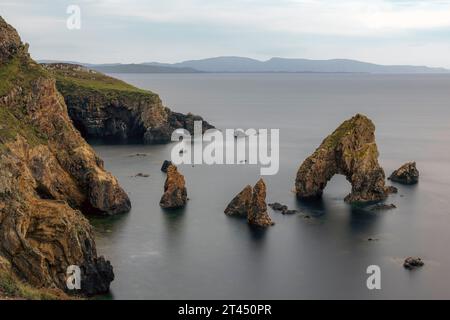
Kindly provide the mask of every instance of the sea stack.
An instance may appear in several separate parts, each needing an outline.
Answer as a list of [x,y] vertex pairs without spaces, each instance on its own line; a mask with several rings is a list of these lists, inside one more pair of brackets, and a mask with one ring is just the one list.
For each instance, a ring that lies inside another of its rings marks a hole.
[[179,173],[177,167],[172,164],[167,167],[167,175],[166,180],[164,186],[164,193],[160,201],[160,207],[167,209],[171,209],[180,208],[185,206],[187,201],[187,191],[185,185],[185,180],[183,175]]
[[378,162],[378,152],[375,140],[375,127],[371,120],[364,115],[358,114],[350,119],[343,122],[332,134],[325,138],[315,152],[304,161],[297,172],[295,187],[297,198],[313,198],[321,196],[328,181],[336,174],[343,174],[351,184],[352,192],[344,198],[347,203],[360,202],[379,201],[385,199],[389,193],[389,189],[385,185],[385,174]]
[[416,163],[414,162],[408,162],[392,173],[388,179],[392,181],[400,183],[409,185],[418,183],[419,178],[419,172],[416,167]]
[[225,214],[232,216],[239,216],[246,217],[249,224],[261,227],[267,227],[275,224],[267,213],[266,195],[266,187],[263,179],[260,179],[253,188],[248,184],[239,194],[234,197],[225,210]]
[[248,211],[251,205],[252,200],[253,190],[251,186],[247,185],[239,194],[234,197],[227,207],[224,212],[226,215],[233,216],[237,216],[248,217]]
[[253,190],[252,199],[250,207],[248,214],[248,223],[256,226],[265,227],[274,225],[274,223],[271,219],[267,212],[266,195],[266,186],[262,178],[255,184]]

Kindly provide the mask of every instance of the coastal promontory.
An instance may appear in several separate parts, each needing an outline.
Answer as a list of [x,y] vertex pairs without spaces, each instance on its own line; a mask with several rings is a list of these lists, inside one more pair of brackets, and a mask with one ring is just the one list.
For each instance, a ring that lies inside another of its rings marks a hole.
[[153,92],[137,88],[127,83],[79,65],[64,63],[42,64],[56,79],[56,85],[58,90],[63,96],[67,106],[69,115],[74,125],[85,138],[92,138],[116,141],[135,141],[150,144],[170,143],[172,132],[176,129],[187,129],[192,135],[194,128],[194,121],[202,121],[203,131],[214,128],[201,117],[190,113],[186,114],[175,112],[164,106],[159,96]]

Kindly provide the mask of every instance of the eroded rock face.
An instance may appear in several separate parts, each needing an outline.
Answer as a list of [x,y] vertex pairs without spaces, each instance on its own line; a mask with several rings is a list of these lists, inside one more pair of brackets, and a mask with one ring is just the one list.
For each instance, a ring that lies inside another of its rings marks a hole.
[[250,206],[251,206],[253,190],[251,186],[247,185],[239,194],[234,197],[227,207],[224,212],[226,215],[233,216],[238,216],[247,217]]
[[172,162],[168,160],[164,160],[163,164],[162,165],[161,170],[162,172],[167,173],[167,170],[170,165],[172,165]]
[[0,32],[0,63],[4,63],[14,56],[21,48],[23,46],[20,38],[18,34],[14,28],[8,24],[0,17],[0,30],[3,32]]
[[248,224],[264,227],[270,226],[274,224],[267,212],[266,195],[266,187],[263,179],[260,179],[253,188],[248,184],[229,204],[225,210],[225,214],[232,216],[240,216],[247,217]]
[[419,178],[419,172],[416,167],[416,163],[414,162],[410,162],[403,165],[398,169],[393,172],[388,179],[392,180],[392,181],[404,184],[415,184],[418,182]]
[[361,114],[357,115],[341,124],[332,134],[327,137],[311,156],[306,159],[298,170],[295,185],[296,193],[299,198],[305,198],[320,197],[328,181],[336,174],[343,174],[352,185],[352,192],[345,198],[345,202],[358,202],[377,201],[385,199],[389,192],[385,185],[385,174],[378,162],[378,152],[374,134],[375,127],[371,120]]
[[174,130],[181,128],[193,133],[194,121],[203,121],[203,131],[214,128],[200,117],[190,114],[184,114],[173,112],[168,108],[163,106],[162,102],[158,95],[152,92],[136,88],[122,81],[115,79],[93,70],[77,65],[62,63],[55,64],[44,64],[45,68],[55,75],[57,87],[62,94],[68,107],[69,115],[75,126],[84,137],[110,140],[139,141],[149,144],[159,144],[171,142],[171,135]]
[[183,175],[179,173],[175,165],[171,164],[167,169],[167,175],[166,180],[164,186],[164,193],[160,201],[160,207],[167,209],[171,209],[180,208],[185,206],[187,201],[187,191],[185,185],[185,180]]
[[130,201],[113,176],[104,169],[102,161],[73,126],[67,114],[67,108],[61,95],[57,92],[54,79],[28,56],[27,46],[21,44],[18,33],[0,17],[1,78],[0,95],[0,255],[9,261],[16,275],[36,287],[53,287],[66,290],[66,270],[69,265],[76,265],[87,271],[81,275],[89,285],[82,289],[85,293],[92,294],[106,292],[113,277],[113,271],[104,258],[98,257],[92,228],[81,212],[109,215],[129,211]]
[[252,199],[248,216],[248,220],[249,224],[256,225],[256,226],[265,227],[274,225],[274,223],[271,219],[267,212],[266,195],[266,186],[262,178],[255,185],[253,189]]

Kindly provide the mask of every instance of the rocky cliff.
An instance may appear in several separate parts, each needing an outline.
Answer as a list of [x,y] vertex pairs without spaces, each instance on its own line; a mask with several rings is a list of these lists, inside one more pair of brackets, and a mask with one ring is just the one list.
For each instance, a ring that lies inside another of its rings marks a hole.
[[371,120],[360,113],[350,119],[343,122],[332,134],[325,138],[315,152],[302,163],[297,173],[295,185],[297,197],[302,198],[320,197],[328,181],[336,174],[343,174],[352,185],[352,192],[344,199],[348,202],[357,202],[378,201],[386,198],[390,190],[385,185],[385,174],[378,162],[378,152],[375,140],[375,127]]
[[14,275],[37,287],[66,288],[65,275],[68,265],[80,265],[82,272],[82,291],[88,295],[107,291],[113,278],[112,266],[102,257],[98,257],[92,228],[81,212],[108,215],[130,211],[130,201],[113,176],[104,169],[102,161],[73,126],[69,118],[63,97],[57,91],[55,81],[49,73],[31,59],[17,32],[0,17],[0,243],[0,256],[10,262]]
[[173,130],[183,128],[193,133],[194,121],[203,120],[203,131],[212,127],[199,116],[172,112],[169,108],[164,107],[158,95],[152,92],[136,88],[124,82],[78,65],[58,63],[42,65],[55,76],[57,88],[61,92],[68,107],[69,115],[75,126],[85,138],[96,138],[107,139],[115,141],[120,140],[124,141],[128,140],[141,141],[148,144],[166,143],[170,142]]

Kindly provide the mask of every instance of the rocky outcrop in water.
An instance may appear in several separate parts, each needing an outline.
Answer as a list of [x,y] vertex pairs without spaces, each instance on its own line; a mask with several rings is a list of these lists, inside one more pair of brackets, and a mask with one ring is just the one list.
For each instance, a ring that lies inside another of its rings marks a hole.
[[377,201],[385,199],[389,192],[385,185],[385,174],[378,162],[378,152],[374,134],[375,127],[371,120],[360,113],[350,119],[343,122],[332,134],[327,137],[311,156],[306,159],[298,170],[295,185],[296,193],[299,198],[305,198],[320,197],[328,181],[336,174],[343,174],[352,185],[352,192],[345,198],[345,202],[358,202]]
[[271,219],[267,212],[266,195],[266,186],[263,180],[264,179],[260,179],[253,188],[252,200],[248,214],[248,220],[249,224],[256,225],[256,226],[265,227],[274,225],[274,223]]
[[177,167],[171,164],[167,169],[167,175],[166,180],[164,186],[164,193],[160,201],[160,207],[167,209],[171,209],[180,208],[185,206],[187,201],[187,191],[185,185],[185,180],[183,175],[179,173]]
[[253,189],[250,185],[247,185],[239,194],[235,196],[231,202],[228,205],[224,212],[226,215],[233,216],[238,216],[247,217],[249,209],[251,205]]
[[404,267],[405,268],[410,270],[421,267],[425,264],[424,263],[421,258],[417,257],[409,257],[407,258],[406,258],[403,265]]
[[419,172],[416,167],[416,163],[414,162],[410,162],[403,165],[398,169],[393,172],[388,179],[392,181],[408,185],[417,183],[419,179]]
[[113,277],[112,269],[104,259],[97,256],[93,230],[81,212],[108,215],[130,211],[130,201],[113,176],[104,169],[103,162],[72,125],[63,99],[56,89],[55,80],[40,66],[29,57],[26,45],[22,44],[16,31],[0,17],[0,243],[0,256],[9,261],[16,276],[34,286],[66,289],[65,275],[68,265],[82,266],[82,277],[89,286],[81,289],[86,294],[106,292]]
[[69,115],[75,126],[85,138],[95,138],[99,139],[143,142],[149,144],[170,143],[172,133],[175,129],[184,128],[193,134],[194,121],[203,120],[203,131],[213,127],[199,116],[174,112],[163,105],[158,95],[150,91],[139,89],[124,82],[78,65],[61,63],[43,65],[56,77],[57,88],[61,92],[68,107]]
[[395,209],[398,208],[393,204],[389,204],[379,203],[369,207],[368,209],[371,211],[383,211]]
[[168,160],[164,160],[163,164],[162,165],[161,170],[162,172],[167,173],[167,170],[170,165],[172,165],[172,162]]
[[239,194],[234,197],[225,210],[225,214],[232,216],[240,216],[247,217],[248,224],[264,227],[270,226],[274,224],[267,212],[266,195],[266,187],[263,179],[260,179],[253,188],[248,184]]
[[298,213],[298,211],[296,210],[290,210],[287,206],[277,202],[273,202],[275,203],[269,203],[268,206],[272,208],[275,211],[281,212],[284,215],[289,215]]

